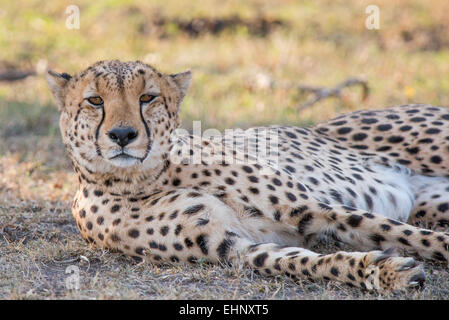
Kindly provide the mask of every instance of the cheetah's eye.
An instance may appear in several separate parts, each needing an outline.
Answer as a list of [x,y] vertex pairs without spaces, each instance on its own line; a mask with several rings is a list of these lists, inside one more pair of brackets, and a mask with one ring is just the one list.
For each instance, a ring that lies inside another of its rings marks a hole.
[[142,94],[144,95],[140,96],[140,100],[139,98],[140,103],[149,103],[153,101],[157,96],[152,95],[148,94]]
[[102,98],[98,96],[94,97],[90,97],[87,99],[89,103],[90,103],[95,106],[99,106],[103,105],[104,102]]

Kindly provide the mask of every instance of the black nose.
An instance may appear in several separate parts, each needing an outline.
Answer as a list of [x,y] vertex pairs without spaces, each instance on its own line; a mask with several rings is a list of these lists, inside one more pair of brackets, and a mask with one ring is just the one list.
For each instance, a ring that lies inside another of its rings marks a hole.
[[109,134],[107,134],[112,141],[116,143],[120,146],[123,147],[127,145],[137,138],[138,132],[132,128],[130,127],[117,127],[107,133]]

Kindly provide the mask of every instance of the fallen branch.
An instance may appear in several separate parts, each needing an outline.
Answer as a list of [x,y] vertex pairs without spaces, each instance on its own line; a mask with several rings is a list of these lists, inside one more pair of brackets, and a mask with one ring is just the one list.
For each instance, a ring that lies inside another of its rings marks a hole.
[[362,96],[362,102],[368,97],[369,93],[369,88],[367,82],[363,80],[355,78],[350,78],[334,87],[334,88],[313,87],[307,86],[298,86],[297,89],[302,92],[311,92],[315,96],[307,102],[295,106],[297,111],[301,111],[305,109],[310,107],[319,101],[331,97],[336,97],[341,98],[342,94],[342,89],[352,86],[358,85],[362,86],[363,91]]
[[0,72],[0,81],[4,81],[9,82],[21,80],[29,76],[34,75],[37,73],[34,71],[30,71],[10,70],[5,70],[7,71]]

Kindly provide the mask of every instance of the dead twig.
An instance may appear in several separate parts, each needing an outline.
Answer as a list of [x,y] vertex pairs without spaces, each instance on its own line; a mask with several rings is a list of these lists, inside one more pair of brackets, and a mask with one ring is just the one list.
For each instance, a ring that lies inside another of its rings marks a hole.
[[30,71],[12,70],[6,70],[2,72],[0,72],[0,81],[10,82],[15,81],[21,80],[29,76],[34,75],[37,73],[34,71]]
[[361,85],[363,90],[362,97],[362,102],[368,97],[369,93],[369,88],[367,82],[364,80],[356,78],[350,78],[345,81],[339,84],[333,88],[315,87],[307,86],[297,86],[297,89],[302,92],[310,92],[315,96],[304,103],[297,105],[296,109],[298,112],[310,107],[319,101],[331,97],[342,98],[342,89],[352,86]]

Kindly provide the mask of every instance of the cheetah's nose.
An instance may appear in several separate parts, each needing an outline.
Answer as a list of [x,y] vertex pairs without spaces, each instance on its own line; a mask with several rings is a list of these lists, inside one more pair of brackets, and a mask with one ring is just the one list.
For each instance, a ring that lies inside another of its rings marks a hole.
[[138,135],[137,131],[131,127],[116,127],[108,132],[107,134],[112,141],[122,147],[123,147],[135,140]]

